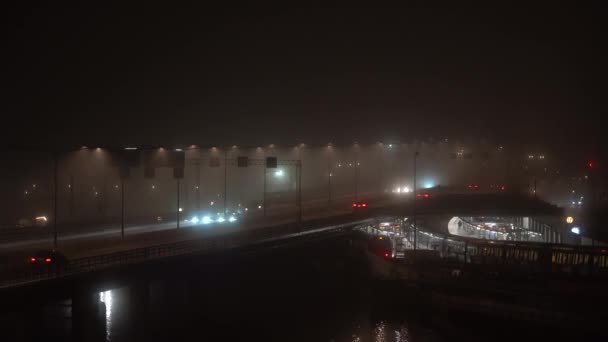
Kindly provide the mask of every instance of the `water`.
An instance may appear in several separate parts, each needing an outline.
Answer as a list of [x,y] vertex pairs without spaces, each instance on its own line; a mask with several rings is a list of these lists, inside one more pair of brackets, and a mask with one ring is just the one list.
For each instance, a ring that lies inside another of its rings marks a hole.
[[[40,307],[25,309],[19,313],[3,316],[13,320],[9,327],[16,332],[7,341],[182,341],[400,341],[435,341],[520,340],[527,336],[508,323],[478,319],[459,322],[477,330],[481,327],[491,328],[483,334],[472,329],[455,329],[455,325],[438,318],[429,308],[427,300],[420,294],[401,285],[374,281],[369,276],[365,256],[351,247],[347,240],[274,249],[263,253],[249,253],[208,257],[193,261],[179,261],[145,267],[120,275],[106,275],[88,289],[66,299],[50,301]],[[511,334],[496,334],[496,328],[510,326]],[[541,338],[545,332],[537,330]]]

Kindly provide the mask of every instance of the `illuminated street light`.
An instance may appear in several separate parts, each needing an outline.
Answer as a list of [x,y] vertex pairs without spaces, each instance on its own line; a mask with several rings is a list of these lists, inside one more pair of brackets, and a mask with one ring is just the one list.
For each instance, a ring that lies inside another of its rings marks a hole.
[[277,177],[283,177],[284,175],[284,171],[281,169],[279,169],[275,171],[274,175]]
[[573,223],[574,222],[574,218],[570,216],[566,218],[566,222],[569,224]]
[[179,209],[178,207],[178,211],[181,212],[184,210],[180,207]]

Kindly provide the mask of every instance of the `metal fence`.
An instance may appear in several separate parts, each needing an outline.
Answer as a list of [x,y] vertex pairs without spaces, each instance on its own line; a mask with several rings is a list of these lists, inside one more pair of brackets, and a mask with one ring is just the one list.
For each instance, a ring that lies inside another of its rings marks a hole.
[[243,247],[269,243],[277,243],[286,242],[298,238],[311,238],[345,231],[357,225],[368,223],[370,220],[361,220],[352,222],[336,224],[329,223],[341,221],[338,219],[320,220],[316,222],[311,222],[306,230],[300,232],[285,234],[287,232],[299,229],[297,225],[293,224],[271,227],[251,234],[251,232],[243,232],[249,234],[236,233],[229,236],[191,240],[168,244],[163,244],[124,251],[81,258],[70,260],[67,266],[54,269],[50,268],[43,270],[31,270],[13,275],[5,279],[0,279],[0,288],[16,287],[52,279],[70,277],[85,273],[94,272],[111,268],[132,265],[166,258],[200,255]]

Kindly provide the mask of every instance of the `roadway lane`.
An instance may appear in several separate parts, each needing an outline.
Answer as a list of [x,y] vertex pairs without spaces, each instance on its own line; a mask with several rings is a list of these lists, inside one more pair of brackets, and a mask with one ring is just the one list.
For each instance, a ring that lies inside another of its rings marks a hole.
[[[88,227],[86,232],[74,232],[62,233],[60,228],[59,235],[59,244],[62,245],[74,241],[87,241],[97,239],[103,239],[120,235],[120,225],[106,225],[99,227]],[[19,250],[52,248],[52,232],[48,231],[41,232],[39,237],[0,243],[0,248],[3,253]],[[347,208],[350,210],[349,204],[353,196],[343,196],[340,198],[334,199],[328,208],[327,198],[317,199],[304,202],[302,207],[303,219],[307,219],[312,211],[312,218],[316,218],[319,213],[329,208]],[[134,235],[165,230],[176,230],[176,220],[157,223],[152,223],[133,225],[128,225],[125,229],[125,234]],[[297,213],[297,207],[292,203],[283,203],[267,208],[267,218],[272,219],[277,216],[291,215],[295,221]],[[263,218],[261,209],[248,211],[243,217],[246,220],[258,220]],[[180,228],[185,228],[195,226],[189,221],[180,221]],[[198,227],[203,224],[197,224]]]
[[[296,221],[298,208],[294,206],[268,208],[266,219],[260,214],[246,216],[242,221],[231,224],[225,223],[219,223],[206,225],[181,222],[177,231],[175,221],[149,225],[137,225],[129,228],[124,240],[120,238],[120,228],[115,228],[69,235],[61,238],[58,249],[71,259],[115,252],[149,246],[217,236],[239,232],[250,232],[267,227],[285,225]],[[6,243],[0,246],[4,252],[4,271],[14,269],[13,265],[22,265],[32,252],[39,249],[52,248],[52,238],[43,239]],[[351,198],[333,201],[329,206],[326,199],[314,200],[303,204],[303,221],[333,217],[352,213]],[[393,196],[375,199],[372,203],[377,207],[395,203]]]

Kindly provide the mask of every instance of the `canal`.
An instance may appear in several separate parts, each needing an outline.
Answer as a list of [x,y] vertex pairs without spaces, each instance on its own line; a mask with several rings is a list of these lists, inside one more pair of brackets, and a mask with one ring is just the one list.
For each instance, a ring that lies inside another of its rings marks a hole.
[[396,283],[371,279],[367,256],[357,245],[356,237],[347,237],[261,251],[249,251],[204,257],[196,260],[180,260],[147,266],[116,277],[109,276],[101,282],[89,284],[65,298],[59,298],[40,303],[30,303],[17,310],[6,310],[2,314],[2,330],[7,341],[302,341],[488,341],[570,339],[568,334],[550,332],[544,327],[463,315],[456,313],[434,311],[429,304],[428,295],[422,290]]

